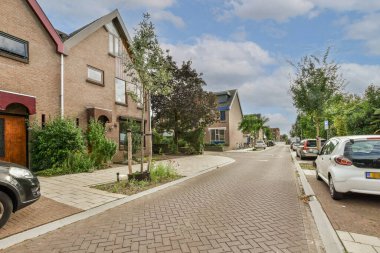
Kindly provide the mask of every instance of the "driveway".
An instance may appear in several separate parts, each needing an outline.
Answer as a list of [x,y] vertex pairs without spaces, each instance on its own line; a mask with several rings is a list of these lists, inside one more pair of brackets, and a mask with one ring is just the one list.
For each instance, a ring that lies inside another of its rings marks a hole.
[[268,151],[247,153],[227,153],[237,162],[188,180],[167,189],[143,197],[107,211],[7,249],[3,252],[199,252],[318,252],[320,243],[315,227],[306,204],[299,200],[299,191],[294,170],[286,146],[278,146]]

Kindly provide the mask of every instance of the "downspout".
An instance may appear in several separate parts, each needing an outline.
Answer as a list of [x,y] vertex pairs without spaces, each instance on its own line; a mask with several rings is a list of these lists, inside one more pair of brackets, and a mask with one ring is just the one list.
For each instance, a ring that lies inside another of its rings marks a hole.
[[60,69],[61,67],[60,76],[61,74],[60,83],[60,106],[61,104],[60,111],[60,117],[63,118],[64,116],[64,56],[65,55],[61,54]]

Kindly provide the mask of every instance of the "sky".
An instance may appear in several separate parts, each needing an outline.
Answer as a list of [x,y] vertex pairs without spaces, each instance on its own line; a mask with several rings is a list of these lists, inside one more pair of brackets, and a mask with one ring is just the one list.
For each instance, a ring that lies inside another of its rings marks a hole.
[[195,69],[202,74],[207,84],[205,89],[211,91],[220,91],[228,89],[238,89],[244,114],[260,113],[270,119],[269,123],[270,127],[279,127],[282,133],[288,133],[297,116],[297,110],[293,105],[289,89],[291,79],[294,75],[294,70],[289,62],[297,63],[303,56],[310,55],[322,56],[328,47],[331,47],[330,59],[339,64],[341,73],[346,82],[345,91],[361,95],[369,84],[380,85],[380,1],[376,0],[212,0],[78,0],[72,1],[50,0],[37,0],[56,29],[69,33],[117,8],[120,12],[129,32],[132,36],[142,18],[143,13],[150,12],[162,49],[169,49],[174,59],[180,64],[184,61],[191,60]]

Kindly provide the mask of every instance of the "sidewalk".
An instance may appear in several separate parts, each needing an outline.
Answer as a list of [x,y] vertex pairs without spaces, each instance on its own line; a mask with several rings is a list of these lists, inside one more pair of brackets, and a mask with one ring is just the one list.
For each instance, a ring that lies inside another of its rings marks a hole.
[[[85,210],[87,210],[112,201],[125,197],[125,195],[115,194],[91,188],[92,185],[102,184],[116,181],[116,173],[119,173],[122,178],[127,176],[128,172],[128,166],[122,166],[96,171],[92,173],[85,173],[66,175],[54,177],[40,177],[41,189],[42,195],[46,197],[67,205]],[[179,174],[188,177],[210,168],[219,166],[233,161],[233,159],[227,157],[208,155],[201,155],[197,156],[192,156],[170,160],[173,164]],[[133,165],[133,171],[139,171],[140,165]],[[161,161],[157,163],[165,163],[169,161]]]
[[[380,253],[380,238],[373,236],[366,235],[355,233],[345,231],[335,230],[339,238],[343,244],[345,248],[348,253]],[[305,176],[311,176],[314,178],[316,174],[314,170],[300,169]],[[299,166],[299,162],[295,159],[295,154],[292,152],[293,161]],[[302,163],[309,163],[306,161],[302,161]]]

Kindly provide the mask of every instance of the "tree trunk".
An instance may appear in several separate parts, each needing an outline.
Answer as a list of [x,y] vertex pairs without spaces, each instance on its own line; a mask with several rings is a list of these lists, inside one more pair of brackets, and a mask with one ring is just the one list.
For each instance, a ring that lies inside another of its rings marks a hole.
[[149,119],[149,140],[148,142],[149,146],[148,148],[149,152],[148,165],[148,171],[150,171],[151,167],[152,159],[153,149],[152,151],[153,139],[153,133],[151,128],[152,128],[151,122],[152,118],[151,115],[150,92],[147,96],[147,97],[146,101],[150,103],[148,103],[149,107],[149,113],[148,111]]
[[321,141],[319,136],[320,134],[319,123],[320,123],[318,118],[316,117],[315,121],[316,125],[316,132],[317,148],[319,152],[321,149]]
[[146,102],[144,98],[143,100],[143,95],[145,92],[144,86],[142,85],[143,86],[142,91],[142,96],[141,94],[142,102],[142,111],[141,116],[142,114],[141,129],[141,158],[140,156],[141,160],[140,166],[141,164],[140,170],[141,174],[143,172],[144,168],[143,169],[144,163],[144,142],[145,134],[144,127],[145,123],[144,119],[145,113],[145,104]]
[[128,156],[128,169],[130,176],[133,173],[132,168],[132,136],[131,131],[129,128],[127,134],[128,148],[127,152]]

